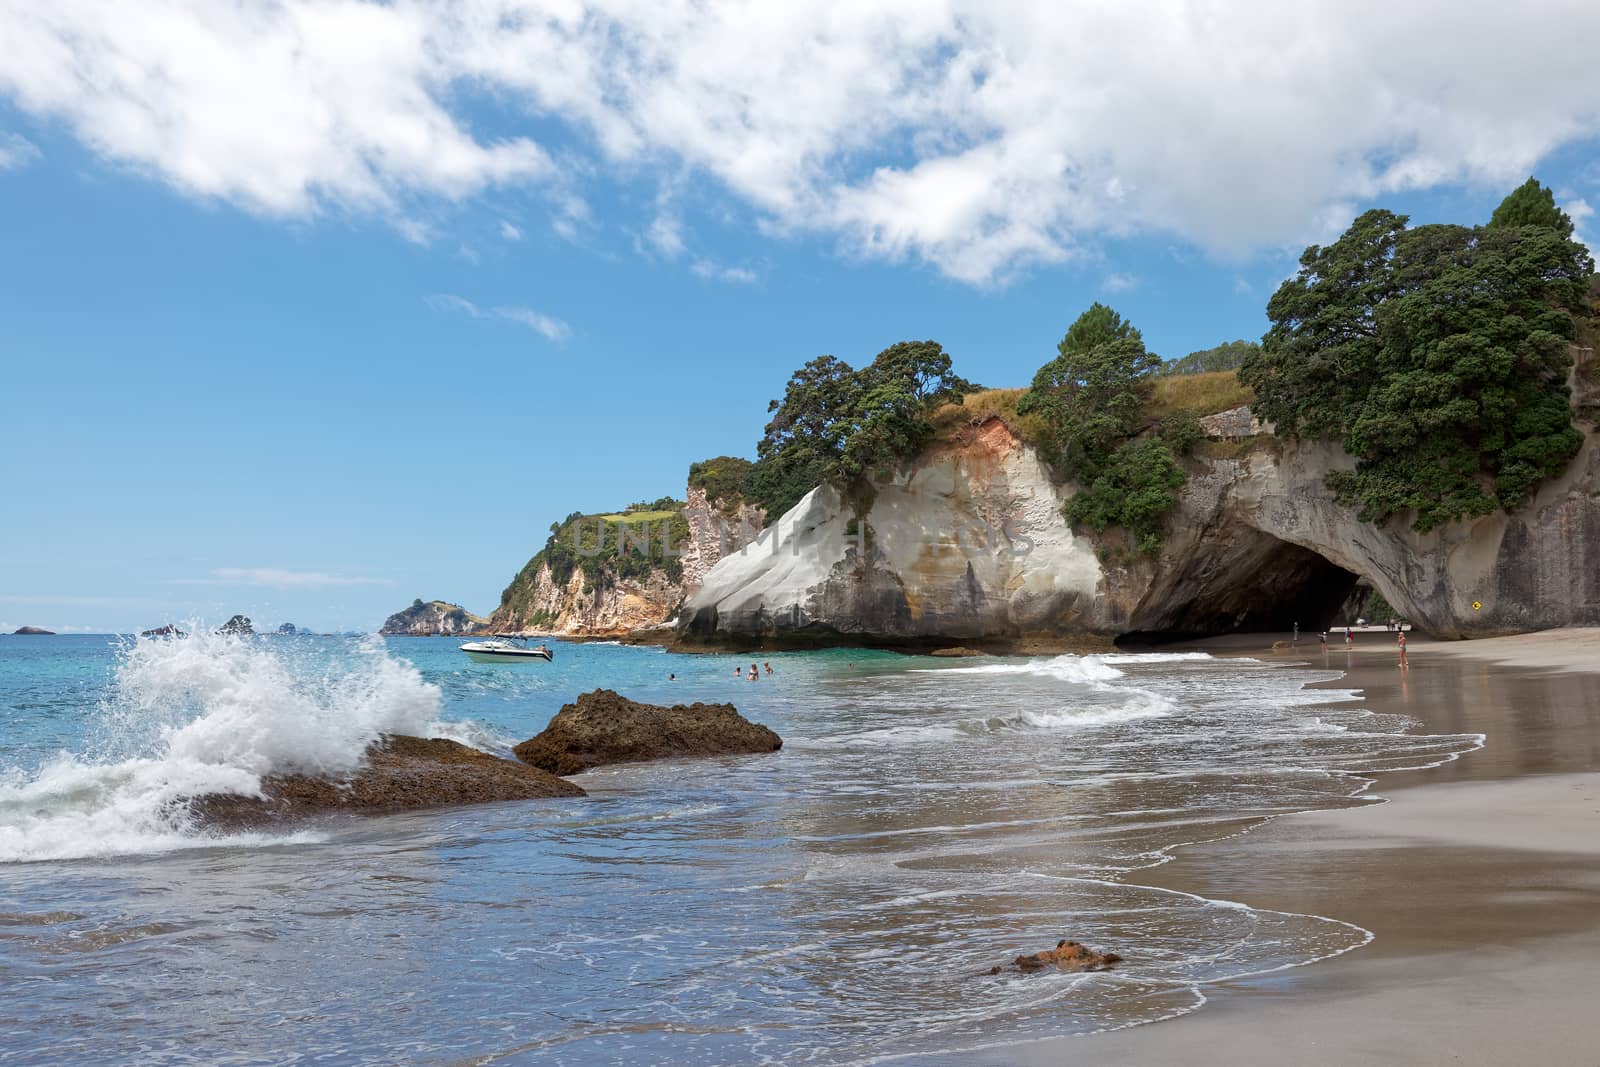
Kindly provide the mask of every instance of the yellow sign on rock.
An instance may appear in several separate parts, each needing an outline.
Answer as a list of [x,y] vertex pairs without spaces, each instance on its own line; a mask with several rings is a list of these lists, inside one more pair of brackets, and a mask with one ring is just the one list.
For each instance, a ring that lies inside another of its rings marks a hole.
[[1475,600],[1472,604],[1472,608],[1476,611],[1481,610],[1481,602]]

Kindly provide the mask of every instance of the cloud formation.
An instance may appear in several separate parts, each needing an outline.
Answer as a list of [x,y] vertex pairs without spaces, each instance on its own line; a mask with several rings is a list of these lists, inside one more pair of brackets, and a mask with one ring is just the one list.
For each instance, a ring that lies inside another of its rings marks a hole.
[[332,575],[319,572],[304,572],[273,568],[248,568],[227,567],[213,569],[209,578],[176,579],[173,584],[195,585],[259,586],[282,589],[293,588],[321,588],[393,584],[386,579]]
[[[570,238],[587,215],[573,175],[602,172],[678,186],[691,174],[741,203],[769,232],[831,234],[849,256],[926,262],[952,278],[988,285],[1035,264],[1066,261],[1101,236],[1160,231],[1224,256],[1302,240],[1357,199],[1457,182],[1513,186],[1552,148],[1600,132],[1600,65],[1593,61],[1600,6],[1578,0],[1532,0],[1518,7],[1459,0],[1317,0],[1267,7],[1244,0],[1083,5],[901,0],[821,0],[808,4],[504,0],[283,0],[279,2],[0,0],[0,92],[34,115],[59,119],[96,152],[191,192],[269,215],[312,216],[333,207],[382,215],[404,227],[420,201],[465,199],[495,185],[536,186],[550,195],[555,228]],[[496,137],[472,129],[463,102],[486,91],[530,119]],[[530,132],[553,121],[572,142],[555,153]],[[636,219],[660,251],[672,255],[673,233]]]
[[496,319],[512,322],[533,330],[552,342],[559,343],[571,336],[571,327],[564,321],[533,309],[517,306],[499,306],[484,308],[465,298],[451,294],[435,294],[427,298],[427,303],[436,310],[460,313],[476,319]]
[[34,144],[18,134],[10,133],[0,133],[0,171],[20,168],[27,165],[40,157],[40,152]]

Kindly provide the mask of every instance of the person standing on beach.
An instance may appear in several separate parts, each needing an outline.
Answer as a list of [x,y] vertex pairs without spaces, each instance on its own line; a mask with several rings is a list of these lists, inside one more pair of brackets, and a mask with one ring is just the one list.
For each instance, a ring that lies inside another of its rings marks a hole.
[[1404,631],[1400,631],[1398,635],[1398,664],[1401,669],[1409,669],[1409,665],[1407,653],[1407,641]]
[[1353,645],[1353,629],[1347,624],[1346,631],[1346,646]]

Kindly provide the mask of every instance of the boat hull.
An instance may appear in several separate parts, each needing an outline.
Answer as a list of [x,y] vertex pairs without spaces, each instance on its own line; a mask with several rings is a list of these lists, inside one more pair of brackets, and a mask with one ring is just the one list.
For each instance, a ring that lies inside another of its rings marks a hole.
[[524,653],[484,653],[476,649],[467,652],[467,659],[478,664],[526,664],[526,662],[550,662],[550,654],[531,651]]

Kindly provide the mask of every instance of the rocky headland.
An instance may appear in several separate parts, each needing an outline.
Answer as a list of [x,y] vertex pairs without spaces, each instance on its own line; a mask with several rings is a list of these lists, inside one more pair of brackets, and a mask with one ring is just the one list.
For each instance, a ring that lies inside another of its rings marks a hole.
[[1033,640],[1087,636],[1155,638],[1326,627],[1360,578],[1375,588],[1400,615],[1431,635],[1456,638],[1600,623],[1600,442],[1591,431],[1577,457],[1520,508],[1419,533],[1402,523],[1372,524],[1335,499],[1324,478],[1355,463],[1335,444],[1281,440],[1247,417],[1213,424],[1192,457],[1160,553],[1152,558],[1107,553],[1101,541],[1068,525],[1062,510],[1076,487],[1055,480],[1037,452],[1000,418],[990,418],[874,484],[864,513],[832,486],[818,486],[741,552],[714,566],[679,614],[686,645],[787,646],[849,642],[930,648],[956,641],[1003,649]]
[[604,689],[581,695],[574,703],[564,705],[542,733],[514,747],[517,759],[548,772],[561,775],[575,774],[608,764],[683,757],[767,753],[779,750],[783,742],[774,731],[743,718],[732,704],[696,704],[665,707],[639,703]]
[[[722,558],[747,546],[764,526],[766,513],[717,476],[724,472],[710,460],[691,469],[686,501],[664,498],[610,513],[574,514],[554,526],[547,542],[509,583],[486,627],[494,632],[527,632],[577,638],[627,638],[670,626],[687,597],[698,591],[706,576]],[[722,457],[726,465],[750,464]],[[661,640],[671,640],[670,630],[661,634]]]
[[472,614],[459,605],[437,600],[424,602],[419,597],[407,608],[388,616],[380,630],[380,634],[395,636],[453,636],[474,634],[485,630],[487,620]]
[[22,626],[13,632],[13,635],[34,636],[53,636],[56,632],[45,629],[29,626]]
[[216,631],[219,635],[251,636],[255,633],[251,619],[241,614],[237,614],[233,616]]

